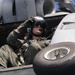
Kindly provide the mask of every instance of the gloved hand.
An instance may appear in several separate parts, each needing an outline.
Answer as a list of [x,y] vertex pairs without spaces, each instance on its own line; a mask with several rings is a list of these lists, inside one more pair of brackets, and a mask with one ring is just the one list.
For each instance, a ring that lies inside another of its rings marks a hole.
[[26,31],[27,33],[27,28],[29,28],[30,27],[31,29],[31,25],[32,27],[35,22],[33,18],[30,18],[28,19],[20,25],[19,26],[16,30],[15,28],[15,32],[16,32],[21,35],[23,35],[24,32],[24,35]]
[[35,21],[34,22],[34,17],[33,19],[32,17],[28,19],[19,26],[18,29],[21,27],[25,27],[24,28],[29,25],[32,26],[33,25]]

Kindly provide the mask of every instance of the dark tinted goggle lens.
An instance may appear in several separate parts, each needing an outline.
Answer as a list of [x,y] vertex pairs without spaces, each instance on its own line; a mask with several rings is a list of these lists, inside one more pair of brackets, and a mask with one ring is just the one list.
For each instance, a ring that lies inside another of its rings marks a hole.
[[40,25],[41,28],[45,29],[46,28],[46,24],[44,23],[39,22],[35,23],[35,25],[36,26]]

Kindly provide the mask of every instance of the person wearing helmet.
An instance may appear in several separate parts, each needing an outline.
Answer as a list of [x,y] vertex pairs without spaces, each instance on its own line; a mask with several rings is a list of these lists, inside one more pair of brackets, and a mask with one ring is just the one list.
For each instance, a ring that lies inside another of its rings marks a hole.
[[[1,47],[0,50],[0,64],[2,69],[2,66],[6,68],[9,67],[24,65],[32,64],[34,58],[37,53],[41,50],[49,45],[50,41],[51,40],[48,40],[44,37],[46,29],[46,23],[44,19],[45,18],[43,18],[39,16],[35,16],[35,17],[30,18],[23,23],[9,34],[7,38],[7,44]],[[32,28],[28,31],[29,32],[25,34],[26,28],[29,24],[31,27]],[[10,65],[7,64],[10,63]]]

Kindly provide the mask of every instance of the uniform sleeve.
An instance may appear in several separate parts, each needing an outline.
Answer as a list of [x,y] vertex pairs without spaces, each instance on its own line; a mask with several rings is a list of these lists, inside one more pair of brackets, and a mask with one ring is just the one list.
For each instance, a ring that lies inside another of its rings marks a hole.
[[[0,65],[4,66],[6,69],[8,66],[12,66],[10,67],[14,66],[18,66],[18,61],[17,56],[10,46],[6,45],[3,45],[0,49]],[[8,64],[9,61],[10,64]]]
[[14,50],[17,49],[18,49],[22,46],[23,40],[19,39],[19,38],[16,34],[18,33],[14,34],[16,33],[13,31],[8,35],[7,40],[7,44],[11,46]]
[[41,50],[49,45],[48,41],[49,42],[48,40],[43,41],[39,41],[39,42],[35,40],[30,40],[30,44],[26,43],[22,45],[24,46],[21,47],[22,50],[20,51],[23,51],[23,55],[25,62],[26,66],[28,64],[32,64],[34,58],[37,53]]
[[23,40],[25,35],[27,34],[27,29],[28,25],[32,25],[33,22],[29,19],[27,20],[20,25],[20,26],[15,29],[8,35],[7,40],[7,44],[8,44],[12,47],[16,49],[20,48],[22,45],[24,40]]
[[29,47],[25,47],[24,49],[26,50],[23,50],[23,54],[24,60],[26,65],[31,64],[32,64],[33,60],[35,56],[38,52],[33,46],[29,45]]

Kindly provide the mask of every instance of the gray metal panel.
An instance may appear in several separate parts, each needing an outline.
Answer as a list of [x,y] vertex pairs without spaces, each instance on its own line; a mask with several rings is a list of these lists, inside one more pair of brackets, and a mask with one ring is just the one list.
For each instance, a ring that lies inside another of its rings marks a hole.
[[44,3],[43,7],[44,15],[49,14],[55,13],[55,9],[54,0],[45,0]]
[[[75,28],[73,27],[72,26],[74,26],[75,25],[75,13],[71,13],[71,14],[69,14],[63,18],[59,24],[52,38],[52,40],[51,40],[51,44],[59,43],[59,42],[75,42]],[[70,28],[67,27],[67,28],[64,29],[64,27],[65,25],[68,26],[68,25],[71,25],[71,27]],[[74,24],[74,25],[73,25]],[[71,29],[70,29],[71,28]],[[59,36],[60,35],[60,36]]]
[[[2,9],[2,11],[3,23],[7,23],[18,22],[23,21],[30,17],[38,15],[39,16],[43,16],[47,14],[50,14],[54,12],[54,0],[3,0]],[[14,11],[15,9],[15,13],[14,15]]]
[[0,0],[0,18],[2,15],[2,4],[3,0]]
[[36,9],[37,13],[37,15],[42,16],[44,16],[43,8],[44,0],[35,0]]
[[35,4],[35,0],[26,0],[26,4],[27,8],[28,18],[32,16],[36,16],[36,9]]
[[[75,6],[71,3],[60,3],[59,6],[60,4],[60,8],[64,8],[64,12],[66,8],[67,9],[71,12],[75,12]],[[61,9],[61,11],[62,11],[62,10]]]
[[21,70],[9,71],[1,72],[0,75],[36,75],[33,70],[34,69],[21,69]]
[[0,69],[0,75],[36,75],[33,69],[34,68],[29,65],[27,66],[28,65],[25,66],[15,67],[4,69]]
[[25,20],[30,17],[33,16],[37,15],[36,14],[36,11],[35,4],[34,0],[15,0],[16,5],[16,9],[17,21],[21,21]]
[[36,9],[37,15],[42,16],[43,16],[50,13],[50,14],[54,12],[55,12],[54,4],[54,0],[35,0]]
[[13,16],[13,10],[12,12],[14,0],[3,0],[2,11],[3,9],[2,13],[3,17],[3,22],[5,23],[16,22],[16,16]]
[[27,19],[27,13],[26,4],[26,0],[15,0],[16,11],[17,21],[22,21],[26,19]]

